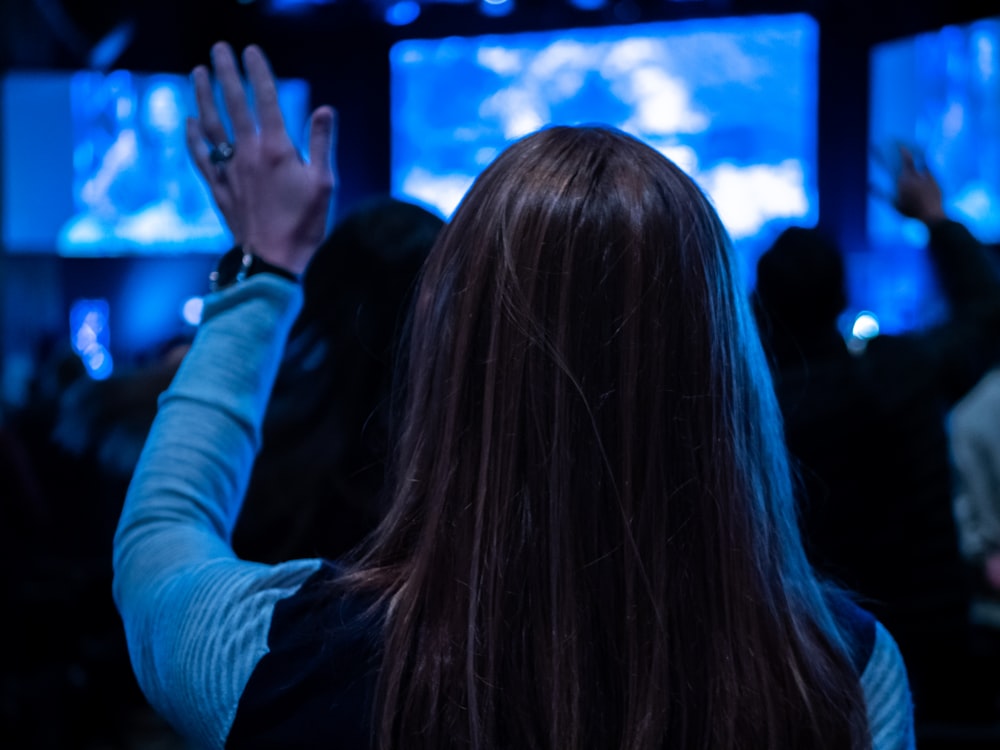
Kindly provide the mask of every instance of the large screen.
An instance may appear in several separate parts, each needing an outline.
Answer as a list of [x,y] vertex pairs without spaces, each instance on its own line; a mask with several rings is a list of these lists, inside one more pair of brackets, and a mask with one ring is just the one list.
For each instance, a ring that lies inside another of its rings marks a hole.
[[940,183],[950,215],[966,224],[983,242],[1000,242],[1000,17],[929,32],[877,45],[871,53],[870,119],[869,124],[871,147],[869,174],[873,189],[868,204],[868,237],[877,246],[893,245],[922,246],[928,241],[925,228],[916,221],[901,218],[884,197],[890,194],[899,144],[908,147],[930,169]]
[[420,202],[448,217],[475,177],[510,141],[550,124],[605,123],[632,133],[675,161],[705,189],[741,251],[748,283],[757,257],[785,225],[813,225],[817,218],[817,23],[807,14],[791,14],[649,23],[631,25],[399,42],[391,49],[392,191],[399,197]]
[[[171,74],[143,74],[122,70],[110,72],[15,72],[4,77],[2,95],[3,245],[11,253],[57,253],[68,256],[95,256],[160,253],[219,252],[232,242],[186,149],[185,118],[195,112],[193,89],[186,76]],[[279,100],[291,133],[302,134],[308,114],[309,86],[302,80],[279,81]]]

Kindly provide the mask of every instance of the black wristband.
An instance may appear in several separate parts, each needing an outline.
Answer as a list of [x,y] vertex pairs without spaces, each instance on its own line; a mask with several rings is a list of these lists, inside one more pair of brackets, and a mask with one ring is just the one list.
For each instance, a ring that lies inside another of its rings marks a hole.
[[268,262],[253,253],[250,248],[240,245],[236,245],[222,256],[209,278],[210,289],[214,292],[241,282],[254,275],[261,273],[269,273],[297,282],[300,278],[292,272]]

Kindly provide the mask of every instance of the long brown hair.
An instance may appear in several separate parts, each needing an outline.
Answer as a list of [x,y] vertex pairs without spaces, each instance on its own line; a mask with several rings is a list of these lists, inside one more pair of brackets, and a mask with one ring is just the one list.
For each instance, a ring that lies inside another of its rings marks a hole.
[[601,127],[552,127],[514,143],[479,176],[429,255],[413,310],[406,403],[394,463],[392,509],[350,580],[382,593],[387,606],[376,728],[381,748],[629,748],[865,748],[871,746],[859,681],[819,583],[806,563],[799,540],[779,413],[726,232],[700,189],[670,161],[627,134]]

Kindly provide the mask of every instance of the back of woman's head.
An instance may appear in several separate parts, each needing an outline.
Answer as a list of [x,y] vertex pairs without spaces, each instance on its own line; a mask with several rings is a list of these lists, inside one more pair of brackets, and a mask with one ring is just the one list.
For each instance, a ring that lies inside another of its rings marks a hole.
[[388,593],[390,604],[381,688],[383,745],[414,747],[625,748],[852,747],[849,737],[865,730],[858,688],[798,541],[777,408],[725,231],[700,189],[672,163],[632,137],[611,129],[556,127],[512,144],[477,180],[429,255],[413,313],[407,407],[395,465],[395,502],[361,573]]

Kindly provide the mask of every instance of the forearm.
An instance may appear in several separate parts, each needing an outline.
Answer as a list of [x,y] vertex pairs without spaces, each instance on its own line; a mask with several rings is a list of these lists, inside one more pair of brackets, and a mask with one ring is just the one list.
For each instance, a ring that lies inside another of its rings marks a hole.
[[930,252],[942,290],[955,311],[959,312],[967,308],[974,309],[984,305],[988,306],[1000,303],[1000,281],[995,264],[991,260],[981,242],[972,235],[965,226],[957,222],[945,219],[929,223],[930,237]]
[[913,708],[906,669],[898,646],[885,628],[879,623],[876,633],[876,644],[871,658],[862,676],[862,686],[866,699],[873,750],[913,750],[915,743],[913,721]]
[[262,275],[207,299],[205,317],[194,343],[162,400],[127,495],[114,544],[115,594],[119,600],[163,583],[174,570],[220,556],[232,556],[229,541],[258,447],[261,422],[288,331],[301,303],[301,291],[295,284]]
[[[299,284],[264,272],[207,298],[203,323],[179,371],[164,395],[129,488],[114,542],[114,596],[123,620],[133,669],[151,705],[197,747],[224,748],[243,690],[267,648],[270,625],[276,603],[293,594],[321,563],[317,560],[300,560],[269,566],[238,560],[229,543],[259,445],[263,417],[289,329],[303,302]],[[333,110],[322,106],[310,117],[309,158],[304,160],[284,127],[273,76],[262,52],[255,45],[245,49],[242,61],[256,97],[251,107],[237,60],[227,43],[213,45],[214,81],[222,88],[230,129],[217,109],[212,77],[204,65],[193,70],[198,117],[187,119],[187,143],[192,157],[233,234],[275,266],[299,272],[307,265],[324,235],[333,183],[332,162]],[[230,147],[221,161],[211,156],[224,143]]]

